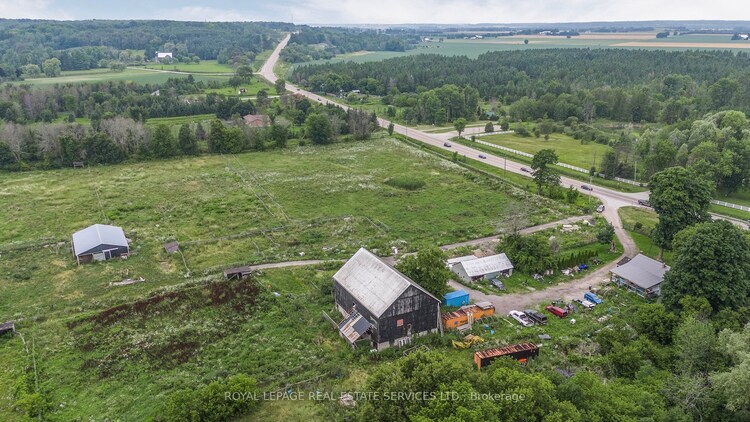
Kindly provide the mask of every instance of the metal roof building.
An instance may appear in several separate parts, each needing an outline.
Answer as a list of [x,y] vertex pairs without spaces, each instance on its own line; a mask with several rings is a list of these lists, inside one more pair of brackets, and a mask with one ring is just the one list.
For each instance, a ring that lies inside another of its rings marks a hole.
[[72,234],[72,250],[77,259],[78,263],[85,263],[94,260],[100,261],[129,254],[129,249],[128,242],[122,228],[109,225],[96,224]]
[[374,348],[381,349],[389,346],[408,344],[413,336],[436,331],[440,328],[439,300],[419,285],[362,247],[345,263],[333,277],[335,298],[337,307],[345,318],[340,327],[345,329],[347,339],[353,343],[365,335],[358,332],[355,337],[348,329],[353,323],[359,332],[364,325],[359,317],[350,318],[356,313],[369,322],[369,332]]
[[639,295],[645,298],[651,298],[660,295],[660,288],[664,278],[665,273],[671,268],[667,265],[641,254],[638,254],[628,262],[611,270],[611,281],[615,284],[625,287]]
[[481,278],[490,279],[502,275],[512,276],[513,265],[510,261],[505,253],[503,253],[479,258],[462,260],[452,265],[451,270],[459,276],[464,282],[471,282]]

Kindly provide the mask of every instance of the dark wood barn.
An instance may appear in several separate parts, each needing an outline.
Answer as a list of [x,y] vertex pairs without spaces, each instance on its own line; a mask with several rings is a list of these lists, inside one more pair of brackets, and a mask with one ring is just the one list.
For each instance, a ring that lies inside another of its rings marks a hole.
[[339,326],[343,336],[352,343],[360,339],[370,339],[373,348],[380,350],[388,347],[409,344],[414,336],[441,331],[440,300],[428,292],[423,288],[367,250],[362,248],[333,276],[335,300],[337,307],[345,319]]

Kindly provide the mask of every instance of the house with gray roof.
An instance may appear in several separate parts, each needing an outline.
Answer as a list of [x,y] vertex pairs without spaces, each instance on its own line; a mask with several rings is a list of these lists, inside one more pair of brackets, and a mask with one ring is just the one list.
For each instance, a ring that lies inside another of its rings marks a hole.
[[72,250],[79,264],[94,261],[102,261],[129,254],[129,245],[122,228],[116,226],[95,224],[84,229],[74,233],[72,236]]
[[339,325],[339,332],[352,344],[360,340],[370,340],[372,348],[380,350],[388,347],[409,344],[414,336],[439,331],[441,326],[440,300],[403,274],[366,249],[361,248],[333,275],[335,303],[345,319]]
[[626,288],[647,299],[656,297],[660,295],[660,289],[666,272],[671,268],[664,263],[657,261],[642,254],[638,254],[630,260],[625,263],[614,268],[610,271],[612,283]]
[[491,279],[500,276],[511,276],[514,266],[504,252],[500,254],[492,255],[479,258],[461,257],[461,260],[450,265],[450,269],[463,281],[469,283],[481,279]]

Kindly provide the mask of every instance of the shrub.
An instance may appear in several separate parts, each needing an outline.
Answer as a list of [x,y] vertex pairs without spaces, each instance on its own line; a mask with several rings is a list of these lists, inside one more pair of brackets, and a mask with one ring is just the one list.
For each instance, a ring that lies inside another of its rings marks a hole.
[[393,187],[411,191],[418,190],[425,186],[425,181],[408,176],[398,176],[386,179],[384,183],[388,185]]

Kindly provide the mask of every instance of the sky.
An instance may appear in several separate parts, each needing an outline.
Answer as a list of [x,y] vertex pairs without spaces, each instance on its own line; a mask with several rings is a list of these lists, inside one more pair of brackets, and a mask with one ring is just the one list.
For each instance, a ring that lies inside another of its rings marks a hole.
[[281,21],[302,24],[386,24],[409,23],[512,23],[671,20],[750,20],[750,9],[745,1],[731,0],[609,0],[353,0],[85,0],[0,0],[0,18],[28,18],[65,20],[78,19],[158,19],[208,21]]

